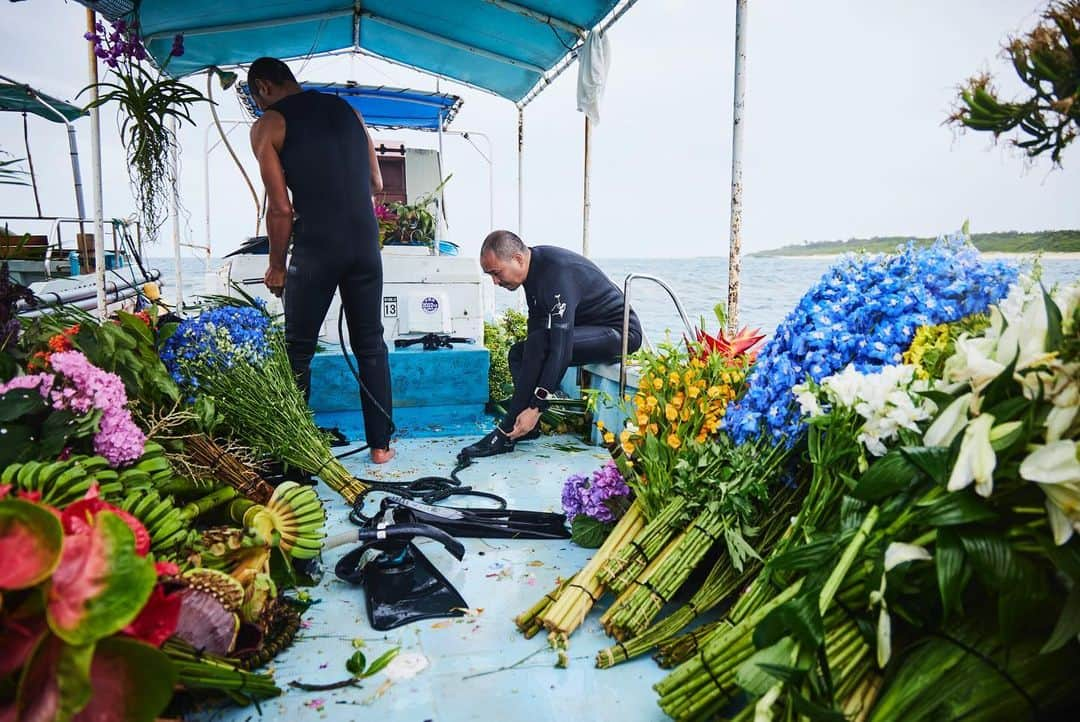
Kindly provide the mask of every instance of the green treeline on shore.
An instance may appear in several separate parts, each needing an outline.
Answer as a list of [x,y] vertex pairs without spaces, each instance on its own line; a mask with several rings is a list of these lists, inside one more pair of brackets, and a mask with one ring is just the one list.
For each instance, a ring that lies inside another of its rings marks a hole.
[[[982,252],[1023,253],[1050,252],[1080,252],[1080,230],[1056,230],[1055,231],[1021,232],[1014,231],[972,234],[971,241]],[[929,245],[935,238],[912,238],[900,236],[864,238],[855,238],[844,241],[803,242],[753,254],[759,256],[816,256],[858,251],[875,252],[889,252],[912,239],[918,245]]]

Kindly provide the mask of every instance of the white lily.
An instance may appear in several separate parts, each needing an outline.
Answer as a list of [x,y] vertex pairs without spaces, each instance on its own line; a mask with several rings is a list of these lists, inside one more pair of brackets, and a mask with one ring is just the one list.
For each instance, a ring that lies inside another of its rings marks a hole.
[[990,441],[990,433],[995,420],[992,415],[984,413],[969,423],[966,428],[958,457],[949,479],[947,487],[949,491],[956,491],[966,488],[974,481],[976,493],[984,497],[989,497],[993,489],[993,472],[996,467],[996,456]]
[[955,342],[956,354],[946,362],[946,379],[954,381],[968,381],[974,391],[979,392],[1004,370],[1005,364],[997,360],[994,355],[996,338],[966,338],[962,337]]
[[959,397],[949,404],[946,408],[929,427],[924,435],[924,445],[929,446],[949,446],[955,438],[964,428],[968,422],[968,412],[972,394],[968,393]]
[[1069,406],[1054,406],[1049,413],[1046,420],[1046,436],[1047,442],[1052,443],[1060,441],[1062,436],[1071,426],[1078,413],[1078,406],[1074,404]]
[[795,386],[791,389],[800,407],[801,412],[804,417],[813,418],[819,416],[823,413],[818,400],[817,394],[811,391],[808,384],[803,383]]
[[1043,484],[1057,484],[1080,483],[1080,448],[1075,440],[1059,440],[1037,448],[1024,459],[1019,468],[1021,478]]
[[1041,488],[1046,496],[1045,504],[1055,544],[1060,545],[1064,544],[1070,539],[1074,532],[1080,532],[1080,484],[1074,482],[1059,484],[1042,484]]
[[931,560],[933,556],[922,546],[898,542],[891,542],[885,551],[884,568],[886,572],[890,571],[897,566],[903,563],[921,560]]

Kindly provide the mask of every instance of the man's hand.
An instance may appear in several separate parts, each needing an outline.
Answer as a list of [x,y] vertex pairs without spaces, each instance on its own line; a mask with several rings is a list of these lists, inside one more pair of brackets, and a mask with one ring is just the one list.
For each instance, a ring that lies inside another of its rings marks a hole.
[[533,408],[526,408],[517,415],[514,427],[509,436],[512,440],[517,440],[534,429],[539,421],[541,413],[539,409]]
[[273,295],[280,298],[282,296],[285,284],[286,272],[285,268],[277,268],[269,266],[264,276],[264,283]]

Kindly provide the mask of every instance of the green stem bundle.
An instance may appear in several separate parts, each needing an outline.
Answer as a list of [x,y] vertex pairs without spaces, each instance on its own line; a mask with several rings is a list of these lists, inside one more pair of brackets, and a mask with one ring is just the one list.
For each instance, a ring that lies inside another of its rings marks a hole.
[[681,529],[679,522],[685,510],[685,498],[676,496],[646,525],[632,541],[621,548],[605,563],[598,573],[599,577],[614,594],[621,594],[660,553]]

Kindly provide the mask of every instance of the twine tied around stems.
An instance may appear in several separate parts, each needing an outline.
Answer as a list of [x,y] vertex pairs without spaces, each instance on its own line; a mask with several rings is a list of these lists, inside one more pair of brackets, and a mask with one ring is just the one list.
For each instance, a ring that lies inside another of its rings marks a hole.
[[649,580],[642,581],[637,579],[635,579],[631,582],[645,588],[650,592],[650,594],[658,599],[665,605],[669,604],[669,600],[656,590]]
[[699,531],[715,543],[717,543],[721,540],[706,528],[702,526],[697,522],[696,522],[690,527]]
[[579,589],[585,593],[595,604],[599,599],[591,593],[587,588],[579,584],[575,583],[571,583],[567,586]]
[[632,539],[627,542],[631,546],[636,550],[641,557],[645,559],[646,565],[650,564],[653,560],[647,553],[645,549],[635,540],[637,539]]
[[716,687],[719,690],[724,694],[725,691],[723,686],[705,659],[705,647],[698,648],[696,636],[693,641],[695,649],[698,649],[698,655],[703,666]]

